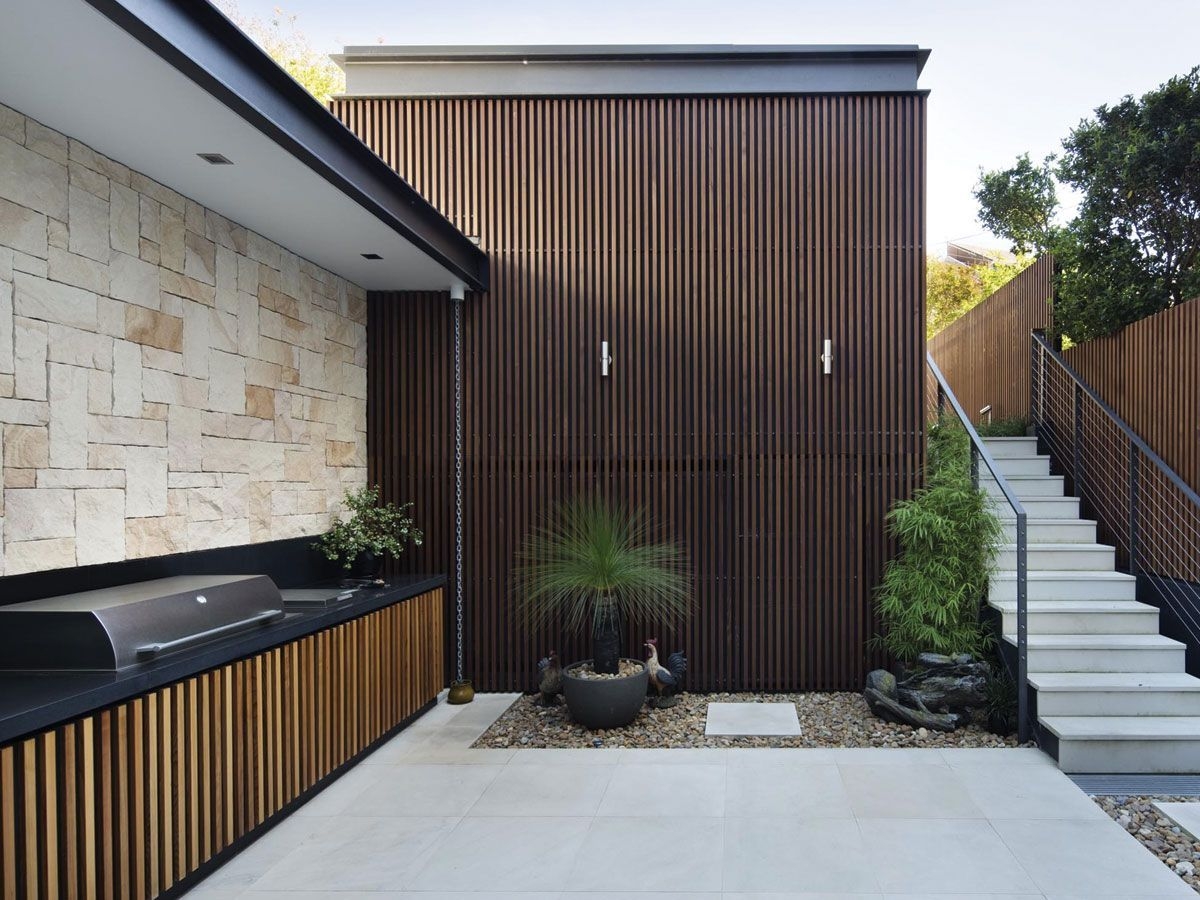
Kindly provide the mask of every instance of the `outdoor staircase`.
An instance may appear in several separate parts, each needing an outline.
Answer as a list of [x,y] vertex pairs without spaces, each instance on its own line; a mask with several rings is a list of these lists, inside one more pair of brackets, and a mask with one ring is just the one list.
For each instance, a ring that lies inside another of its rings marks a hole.
[[[1027,512],[1027,614],[1028,682],[1036,691],[1037,719],[1046,747],[1056,756],[1061,770],[1072,773],[1200,773],[1200,680],[1185,673],[1185,645],[1160,634],[1158,609],[1136,601],[1136,578],[1115,570],[1115,548],[1096,543],[1096,522],[1080,518],[1079,499],[1064,496],[1064,478],[1050,475],[1050,457],[1038,454],[1034,437],[988,438],[984,443]],[[981,466],[980,485],[997,499],[996,511],[1005,528],[990,585],[988,602],[1001,616],[1004,641],[1016,646],[1016,520],[987,468]]]

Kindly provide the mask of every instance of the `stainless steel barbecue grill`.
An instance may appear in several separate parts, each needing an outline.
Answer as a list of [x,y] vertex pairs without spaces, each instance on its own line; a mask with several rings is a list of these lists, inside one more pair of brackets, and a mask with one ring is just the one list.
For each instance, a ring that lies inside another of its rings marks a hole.
[[121,669],[267,625],[284,618],[284,604],[278,588],[268,576],[180,576],[0,606],[0,670],[62,670],[111,671]]

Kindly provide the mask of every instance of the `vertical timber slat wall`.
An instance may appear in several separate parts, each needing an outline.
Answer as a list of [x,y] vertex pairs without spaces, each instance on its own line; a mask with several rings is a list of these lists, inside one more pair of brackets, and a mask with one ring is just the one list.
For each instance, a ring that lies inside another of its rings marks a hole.
[[991,405],[993,420],[1016,418],[1028,419],[1030,415],[1030,336],[1032,331],[1049,329],[1052,321],[1053,257],[1044,255],[1013,279],[928,341],[929,350],[967,414],[975,421],[984,406]]
[[[872,595],[890,551],[883,520],[890,504],[915,489],[922,465],[925,97],[918,94],[626,98],[340,99],[331,107],[357,134],[466,234],[478,236],[492,266],[489,291],[464,305],[467,672],[484,691],[529,688],[535,660],[554,647],[568,659],[587,655],[584,643],[549,628],[534,632],[518,620],[510,575],[520,542],[552,503],[591,489],[644,507],[689,551],[697,604],[691,620],[673,633],[653,624],[627,640],[656,634],[667,649],[685,648],[694,689],[856,689],[876,659],[864,646],[876,629]],[[427,541],[400,562],[414,570],[451,570],[453,533],[452,310],[445,294],[372,294],[369,303],[369,476],[391,500],[413,501]],[[818,357],[824,337],[833,340],[834,375],[823,377]],[[600,377],[600,348],[607,339],[615,360],[610,378]]]
[[[54,900],[58,898],[152,898],[167,890],[218,853],[252,831],[434,698],[444,684],[442,590],[437,589],[243,660],[236,661],[0,748],[0,898],[7,900]],[[331,657],[331,646],[356,649]]]
[[1194,490],[1200,491],[1200,298],[1176,306],[1126,326],[1115,334],[1079,344],[1063,352],[1066,360],[1164,461]]
[[[1062,353],[1066,361],[1192,489],[1200,491],[1200,340],[1200,298],[1180,304],[1126,326],[1114,334],[1075,345]],[[1030,332],[1052,327],[1053,259],[1048,254],[929,341],[929,349],[967,412],[972,415],[990,402],[994,418],[1029,417],[1031,351]]]

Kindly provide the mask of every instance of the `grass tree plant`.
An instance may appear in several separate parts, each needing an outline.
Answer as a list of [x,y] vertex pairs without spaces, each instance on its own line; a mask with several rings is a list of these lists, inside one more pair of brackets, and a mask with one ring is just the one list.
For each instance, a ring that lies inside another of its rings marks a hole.
[[520,606],[534,626],[558,618],[566,630],[580,632],[590,627],[595,672],[613,674],[619,671],[622,626],[627,622],[660,622],[669,626],[689,614],[691,602],[690,580],[686,568],[686,555],[678,544],[657,539],[655,528],[644,510],[608,501],[600,496],[584,495],[555,506],[544,523],[530,535],[519,553],[519,564],[515,572]]

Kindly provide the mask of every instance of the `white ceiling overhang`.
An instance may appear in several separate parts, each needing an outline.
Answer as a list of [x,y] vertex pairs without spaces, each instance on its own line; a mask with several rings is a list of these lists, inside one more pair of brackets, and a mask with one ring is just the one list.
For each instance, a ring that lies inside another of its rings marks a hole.
[[[486,288],[486,258],[477,248],[209,4],[192,0],[6,0],[0,13],[0,101],[157,181],[368,290],[445,290],[455,283],[477,291]],[[220,153],[234,164],[211,165],[199,153]]]

